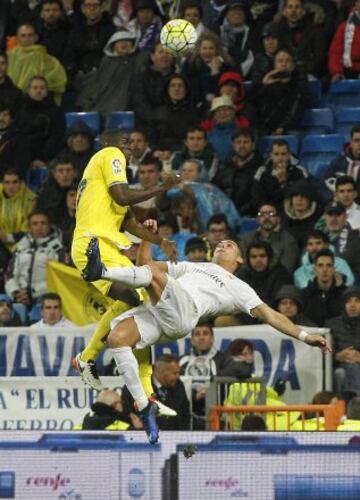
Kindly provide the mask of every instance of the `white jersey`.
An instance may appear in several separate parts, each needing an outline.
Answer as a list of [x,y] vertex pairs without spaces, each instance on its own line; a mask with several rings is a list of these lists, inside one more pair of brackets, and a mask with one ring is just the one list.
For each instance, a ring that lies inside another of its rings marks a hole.
[[246,283],[216,264],[212,263],[202,263],[180,262],[175,264],[168,262],[168,274],[178,282],[194,303],[198,313],[199,319],[217,316],[223,314],[231,314],[243,312],[250,314],[252,309],[262,304],[263,302],[252,288]]

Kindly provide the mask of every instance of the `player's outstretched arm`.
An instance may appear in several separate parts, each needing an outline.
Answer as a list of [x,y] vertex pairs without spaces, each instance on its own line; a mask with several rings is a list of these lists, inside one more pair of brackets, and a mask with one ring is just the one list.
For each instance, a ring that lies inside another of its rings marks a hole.
[[302,331],[299,326],[295,325],[292,321],[282,314],[269,307],[267,304],[262,304],[252,309],[251,314],[256,318],[272,326],[284,334],[303,341],[309,345],[319,347],[324,353],[332,351],[331,347],[325,338],[319,335],[309,334]]

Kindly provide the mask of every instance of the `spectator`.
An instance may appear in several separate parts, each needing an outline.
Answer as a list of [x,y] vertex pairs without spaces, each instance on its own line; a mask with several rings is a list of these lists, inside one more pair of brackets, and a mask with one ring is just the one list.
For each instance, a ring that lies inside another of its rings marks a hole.
[[312,77],[321,78],[326,73],[326,59],[327,43],[325,30],[322,25],[315,24],[311,15],[307,15],[304,6],[304,0],[285,0],[285,6],[282,12],[282,17],[279,22],[280,42],[283,46],[289,47],[294,51],[295,55],[296,64]]
[[0,293],[0,327],[13,327],[22,326],[21,318],[17,312],[13,308],[11,299],[6,294]]
[[247,252],[247,248],[252,241],[267,241],[271,246],[274,253],[274,259],[283,265],[289,272],[293,272],[298,260],[298,247],[296,241],[293,237],[281,224],[280,218],[274,205],[270,203],[265,203],[259,207],[257,214],[257,220],[259,227],[255,230],[249,232],[241,236],[240,243],[244,256]]
[[279,29],[277,24],[273,23],[268,23],[263,28],[261,34],[262,50],[255,55],[255,59],[251,71],[251,77],[252,81],[255,85],[259,85],[262,83],[264,76],[274,68],[274,63],[275,55],[279,49]]
[[72,30],[70,31],[64,56],[65,66],[71,82],[76,88],[80,88],[85,82],[90,73],[98,68],[102,58],[105,45],[115,30],[110,15],[102,10],[103,4],[103,0],[80,0],[81,6],[81,16],[75,18]]
[[[349,402],[347,406],[346,419],[337,427],[337,431],[360,431],[360,397],[357,396],[352,398]],[[352,439],[356,439],[355,435]]]
[[[325,417],[317,415],[315,412],[306,412],[304,421],[300,415],[299,419],[291,426],[291,431],[325,431]],[[311,403],[313,405],[327,405],[334,404],[339,400],[335,392],[329,391],[323,390],[325,391],[320,391],[313,396]]]
[[58,226],[62,233],[62,243],[70,256],[74,229],[75,229],[76,219],[76,207],[77,189],[76,185],[72,185],[67,189],[66,194],[65,203],[66,209],[63,217]]
[[254,60],[254,54],[253,56],[255,42],[252,38],[252,32],[247,23],[249,17],[248,2],[245,0],[229,0],[224,13],[224,18],[220,28],[220,38],[224,47],[232,58],[233,58],[240,73],[245,77],[249,74]]
[[273,255],[273,251],[270,244],[264,241],[253,242],[247,247],[246,258],[246,264],[241,266],[235,273],[236,276],[250,285],[265,303],[271,303],[276,294],[284,284],[292,284],[292,276],[284,266],[276,262],[272,262]]
[[185,160],[194,159],[202,163],[202,167],[200,181],[212,181],[217,171],[219,162],[218,156],[215,152],[213,147],[207,140],[207,135],[203,128],[197,125],[188,128],[186,132],[186,136],[184,140],[184,143],[180,149],[174,152],[171,158],[172,170],[180,170]]
[[206,422],[205,405],[205,398],[211,379],[221,371],[222,363],[224,359],[224,355],[221,351],[217,350],[214,344],[214,334],[212,324],[208,322],[198,323],[191,333],[191,351],[180,358],[181,375],[192,377],[192,403],[193,423],[192,430],[204,430]]
[[180,375],[181,371],[180,367],[179,360],[176,356],[166,354],[161,356],[156,360],[153,373],[152,382],[155,394],[159,401],[177,412],[177,417],[165,417],[161,416],[156,419],[161,430],[188,430],[190,427],[190,411],[189,402],[186,394],[184,385],[180,379]]
[[28,167],[32,158],[32,148],[30,138],[22,134],[14,121],[15,109],[5,101],[0,101],[0,179],[2,179],[5,171],[9,168],[13,168],[22,178],[26,177]]
[[41,76],[47,81],[47,89],[53,96],[56,103],[60,105],[67,81],[66,73],[60,62],[54,57],[48,54],[46,48],[42,45],[38,44],[38,35],[33,25],[27,23],[18,25],[17,32],[17,46],[7,53],[9,62],[8,73],[14,84],[24,91],[28,89],[28,87],[34,76]]
[[76,176],[76,169],[68,156],[63,155],[55,158],[51,163],[49,167],[49,176],[42,186],[40,187],[36,206],[38,210],[41,210],[52,214],[52,219],[56,225],[61,223],[66,215],[66,198],[69,187],[74,186]]
[[212,216],[208,221],[207,226],[207,230],[205,234],[205,241],[207,242],[208,250],[207,260],[210,261],[213,255],[213,253],[217,245],[223,240],[229,239],[231,237],[230,232],[230,227],[227,218],[225,214],[220,213]]
[[0,239],[9,251],[13,251],[16,243],[23,237],[28,228],[28,217],[34,208],[36,199],[36,195],[26,187],[16,170],[9,169],[5,171],[2,183],[0,186],[0,219],[1,223],[0,230]]
[[66,17],[63,4],[61,0],[43,0],[40,5],[40,9],[39,16],[40,20],[39,25],[39,35],[41,44],[45,46],[49,54],[55,57],[62,63],[64,62],[64,55],[69,33],[71,29],[71,25]]
[[130,171],[130,175],[129,175],[131,184],[138,181],[138,169],[140,164],[145,157],[151,155],[151,150],[149,146],[149,142],[147,137],[144,132],[139,130],[135,130],[130,133],[129,138],[129,148],[131,152],[130,160],[129,158],[128,163],[128,167],[127,167]]
[[346,209],[345,206],[337,202],[332,202],[326,205],[323,217],[319,220],[315,227],[315,228],[323,231],[328,235],[330,242],[334,248],[334,254],[343,258],[347,261],[354,273],[360,273],[360,239],[359,232],[352,229],[350,225],[347,221]]
[[334,383],[335,393],[342,395],[348,392],[360,393],[360,288],[356,287],[350,287],[343,292],[342,301],[342,308],[338,317],[333,318],[326,322],[325,326],[330,329],[333,341],[333,349],[335,360]]
[[342,175],[336,179],[335,186],[334,200],[340,203],[345,206],[347,219],[353,230],[360,230],[360,207],[355,201],[358,197],[358,193],[356,189],[356,184],[353,178],[346,175]]
[[203,16],[203,20],[204,24],[209,31],[217,34],[220,32],[220,28],[227,5],[227,0],[215,0],[212,2],[208,2],[204,4],[203,11],[204,12]]
[[207,247],[205,242],[202,238],[198,237],[193,237],[186,242],[185,249],[186,260],[190,262],[206,262]]
[[122,30],[114,33],[108,41],[104,49],[105,57],[103,58],[99,67],[91,76],[84,81],[77,103],[80,108],[85,111],[89,111],[96,110],[104,116],[112,111],[124,111],[132,109],[133,105],[132,100],[132,91],[137,80],[145,60],[143,55],[139,53],[135,45],[136,38],[134,33],[126,30]]
[[201,104],[210,103],[216,94],[219,77],[225,72],[234,70],[234,62],[224,49],[218,36],[210,32],[205,32],[197,41],[194,49],[189,59],[185,61],[182,71],[189,82],[190,87],[194,90],[194,103]]
[[[175,214],[167,212],[168,213],[161,213],[158,217],[157,221],[158,227],[158,233],[161,237],[175,242],[178,254],[179,261],[186,260],[185,253],[185,246],[188,240],[196,235],[195,233],[191,233],[179,232],[179,229]],[[158,245],[152,245],[151,247],[153,260],[158,261],[167,261],[168,257],[167,256]]]
[[180,232],[194,233],[198,234],[202,225],[197,209],[195,199],[193,195],[185,191],[181,191],[179,194],[171,198],[170,205],[170,211],[176,215],[179,228]]
[[232,149],[232,137],[237,127],[236,118],[236,108],[231,99],[228,96],[224,95],[223,96],[214,98],[211,104],[210,113],[215,126],[208,135],[208,139],[214,148],[221,161],[225,161],[230,156]]
[[302,295],[300,290],[296,286],[290,285],[283,285],[278,291],[275,296],[273,303],[273,307],[278,311],[283,314],[287,317],[294,323],[298,325],[313,327],[317,326],[314,321],[311,320],[304,315],[303,310],[304,305]]
[[46,274],[46,268],[48,260],[60,260],[63,247],[57,230],[50,226],[49,216],[45,213],[38,211],[34,211],[29,217],[29,230],[22,239],[18,242],[15,253],[9,265],[6,278],[5,287],[6,293],[17,303],[21,303],[29,306],[34,302],[38,301],[42,295],[46,292],[47,287]]
[[257,206],[270,201],[275,204],[279,211],[283,211],[285,193],[295,181],[308,178],[309,176],[307,170],[298,163],[291,155],[288,143],[283,139],[276,139],[272,144],[270,156],[263,166],[259,167],[255,174],[252,190],[253,205]]
[[199,122],[201,117],[201,112],[198,107],[194,106],[191,89],[186,79],[181,74],[173,74],[169,79],[165,87],[164,93],[162,97],[162,106],[158,111],[157,115],[153,117],[152,125],[153,131],[152,142],[170,150],[175,150],[180,148],[186,135],[186,132],[190,126],[193,126]]
[[133,101],[136,123],[136,127],[144,132],[148,138],[153,139],[152,123],[154,119],[161,111],[163,104],[163,95],[170,75],[174,73],[174,59],[159,41],[154,46],[149,55],[149,60],[145,62],[141,73],[135,82],[134,95],[134,103]]
[[241,431],[249,431],[254,432],[254,431],[258,432],[265,431],[268,429],[264,420],[260,415],[248,414],[243,419],[241,425]]
[[58,294],[54,293],[47,293],[42,296],[40,300],[41,314],[41,320],[31,325],[31,328],[35,329],[42,328],[48,328],[52,327],[59,328],[75,327],[76,325],[69,320],[63,316],[62,309],[62,303],[61,298]]
[[325,175],[325,184],[328,190],[335,192],[335,187],[336,179],[342,175],[346,175],[352,177],[356,183],[358,196],[360,193],[360,123],[355,125],[350,132],[350,142],[346,147],[344,153],[340,155],[331,162],[330,166]]
[[0,293],[5,293],[4,286],[5,276],[5,272],[11,258],[11,254],[2,241],[0,239]]
[[92,412],[85,415],[81,428],[84,430],[113,430],[122,431],[127,430],[130,428],[141,428],[142,426],[141,422],[138,418],[135,413],[131,412],[129,416],[125,415],[121,396],[114,390],[106,389],[97,394],[96,402],[92,404],[91,408]]
[[63,144],[65,129],[65,120],[63,110],[58,106],[55,103],[49,92],[48,84],[45,78],[41,76],[35,76],[30,79],[29,85],[22,109],[17,112],[16,117],[16,123],[22,135],[26,135],[31,142],[32,148],[33,159],[30,165],[34,168],[45,166],[54,156],[60,152]]
[[302,117],[308,102],[308,93],[307,82],[295,66],[293,57],[291,53],[288,49],[279,49],[275,56],[274,63],[274,69],[268,72],[264,77],[261,83],[254,92],[253,99],[257,104],[259,116],[260,129],[263,134],[274,135],[284,135],[296,129]]
[[203,14],[203,9],[201,5],[195,0],[187,0],[184,5],[183,9],[183,13],[181,17],[191,23],[195,28],[197,33],[197,37],[199,37],[207,30],[202,20]]
[[128,23],[127,28],[136,34],[137,46],[141,52],[151,51],[155,45],[156,41],[159,37],[162,26],[163,25],[159,9],[155,0],[137,0],[134,4],[134,9],[132,15],[133,19]]
[[22,103],[23,95],[21,91],[13,82],[7,75],[8,67],[8,58],[5,52],[0,52],[0,102],[5,103],[10,108],[15,110],[20,108]]
[[231,198],[240,214],[248,216],[253,216],[255,212],[252,201],[251,195],[253,180],[255,173],[262,163],[262,157],[256,149],[254,134],[251,129],[236,129],[232,136],[232,148],[231,155],[226,160],[219,170],[213,182],[226,193]]
[[335,274],[334,260],[334,256],[330,249],[325,249],[318,252],[314,259],[314,267],[315,277],[304,290],[304,313],[320,327],[323,327],[326,321],[331,318],[340,314],[341,310],[341,297],[346,288],[342,277]]
[[74,166],[76,171],[77,178],[80,179],[88,163],[95,152],[94,143],[95,134],[91,128],[86,123],[81,120],[77,120],[71,124],[69,128],[66,131],[66,146],[62,152],[64,155],[69,157],[69,159]]
[[[300,288],[305,288],[314,278],[314,260],[317,254],[320,250],[327,249],[334,250],[330,243],[329,237],[322,231],[314,229],[308,235],[304,253],[301,261],[302,265],[294,272],[294,281],[296,286]],[[342,258],[335,255],[334,263],[335,273],[342,276],[347,286],[353,285],[355,279],[352,271],[347,262]]]
[[[145,157],[140,164],[138,170],[138,182],[129,186],[133,189],[149,189],[159,185],[161,180],[162,165],[161,161],[153,156],[145,156]],[[152,209],[153,210],[157,210],[157,203],[160,197],[154,197],[147,200],[139,203],[134,206],[148,210]]]
[[322,212],[315,193],[315,186],[309,180],[305,179],[296,181],[291,185],[285,194],[284,207],[283,225],[297,241],[298,245],[301,249],[305,246],[309,232],[311,231]]
[[360,71],[360,0],[354,0],[352,9],[347,20],[340,23],[331,42],[328,55],[328,64],[332,82],[346,78],[349,79],[355,79],[359,77]]

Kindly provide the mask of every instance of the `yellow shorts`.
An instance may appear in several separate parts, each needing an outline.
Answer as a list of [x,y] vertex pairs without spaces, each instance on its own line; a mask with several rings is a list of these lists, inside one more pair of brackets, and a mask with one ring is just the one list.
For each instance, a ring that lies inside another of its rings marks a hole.
[[[133,264],[126,256],[122,254],[120,249],[113,243],[108,240],[104,240],[103,238],[99,238],[99,243],[101,258],[102,262],[108,267],[133,267]],[[72,260],[77,268],[81,273],[87,263],[86,251],[91,237],[82,237],[73,241],[71,251]],[[99,291],[105,295],[107,295],[112,284],[110,280],[98,280],[92,283]]]

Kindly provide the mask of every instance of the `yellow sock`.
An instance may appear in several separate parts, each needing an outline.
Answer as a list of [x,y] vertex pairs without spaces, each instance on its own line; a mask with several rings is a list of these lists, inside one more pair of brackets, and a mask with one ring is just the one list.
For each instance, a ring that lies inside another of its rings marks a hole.
[[104,350],[106,338],[110,330],[110,324],[113,319],[117,316],[131,308],[128,304],[118,301],[114,301],[113,303],[101,318],[90,340],[84,350],[81,354],[81,358],[84,362],[91,360],[95,361],[100,353]]
[[151,379],[152,373],[151,347],[147,347],[143,349],[135,349],[133,352],[136,357],[139,364],[139,375],[146,394],[149,398],[154,392],[152,385]]

